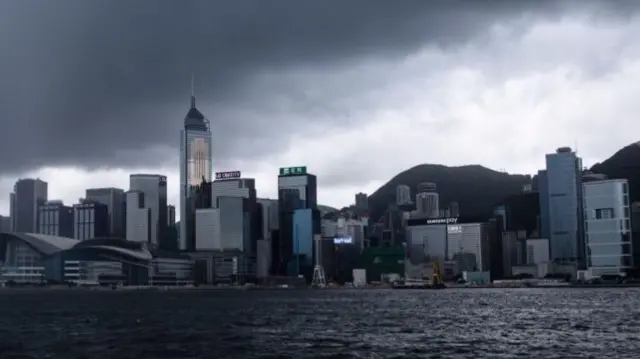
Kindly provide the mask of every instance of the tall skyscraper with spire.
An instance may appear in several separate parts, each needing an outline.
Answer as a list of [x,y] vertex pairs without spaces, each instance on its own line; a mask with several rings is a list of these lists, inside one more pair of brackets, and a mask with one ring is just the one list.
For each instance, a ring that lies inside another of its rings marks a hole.
[[180,153],[180,231],[179,246],[181,250],[191,251],[195,249],[194,217],[194,210],[191,199],[192,187],[197,186],[202,183],[203,179],[208,182],[212,180],[212,137],[209,121],[196,107],[193,81],[192,77],[191,101],[189,110],[184,120],[184,128],[181,132]]

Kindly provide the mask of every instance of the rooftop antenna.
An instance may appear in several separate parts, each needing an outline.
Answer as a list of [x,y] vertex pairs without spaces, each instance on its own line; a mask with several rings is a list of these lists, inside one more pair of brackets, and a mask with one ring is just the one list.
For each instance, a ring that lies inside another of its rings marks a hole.
[[190,96],[191,102],[191,108],[195,108],[195,99],[194,82],[194,75],[192,72],[191,77],[191,98]]
[[578,151],[578,140],[576,139],[574,139],[575,152],[577,155]]

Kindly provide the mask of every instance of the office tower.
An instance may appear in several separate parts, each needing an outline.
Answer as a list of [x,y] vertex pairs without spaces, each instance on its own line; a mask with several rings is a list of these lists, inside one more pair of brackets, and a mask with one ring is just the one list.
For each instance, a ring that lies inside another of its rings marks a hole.
[[0,216],[0,233],[7,233],[12,232],[12,222],[11,217],[7,216]]
[[291,254],[293,260],[288,263],[287,276],[295,276],[302,275],[310,282],[313,271],[314,263],[313,249],[314,247],[314,238],[322,232],[320,227],[321,219],[320,212],[316,209],[307,208],[303,209],[298,209],[293,212],[293,250]]
[[[551,260],[562,263],[576,263],[580,268],[584,268],[584,253],[582,193],[581,179],[582,161],[569,147],[561,147],[555,153],[546,155],[547,198],[549,218],[549,225]],[[541,201],[542,206],[545,201]]]
[[440,216],[439,203],[439,196],[437,192],[437,188],[435,183],[425,182],[418,185],[416,197],[416,212],[420,215],[425,216],[429,218],[436,218]]
[[39,206],[47,202],[48,198],[48,183],[38,179],[20,179],[15,183],[13,193],[11,193],[10,214],[12,221],[12,228],[14,232],[36,233],[37,228],[37,210]]
[[37,233],[43,234],[70,238],[74,238],[74,211],[72,207],[66,206],[60,201],[48,201],[48,202],[38,207],[38,224]]
[[277,275],[286,275],[288,266],[293,256],[293,221],[294,211],[300,209],[317,209],[317,181],[316,176],[308,173],[306,167],[293,167],[281,168],[278,179],[279,235],[278,240],[272,242],[272,261],[273,273]]
[[[248,178],[240,178],[240,172],[234,172],[216,173],[217,180],[210,184],[211,194],[211,208],[196,208],[195,224],[196,232],[196,250],[236,250],[248,255],[255,253],[257,241],[262,235],[262,214],[256,200],[255,180]],[[221,175],[230,173],[236,174],[235,178]]]
[[126,237],[127,241],[151,243],[152,225],[151,208],[145,207],[145,194],[141,191],[131,191],[126,192]]
[[115,238],[125,238],[126,233],[125,220],[126,220],[125,207],[126,199],[124,190],[119,188],[92,188],[86,190],[85,197],[87,201],[91,201],[101,203],[107,206],[109,217],[109,236]]
[[631,214],[629,196],[629,187],[626,179],[613,179],[611,180],[602,180],[590,181],[583,183],[584,196],[583,200],[585,217],[584,222],[586,249],[586,260],[587,268],[592,276],[613,275],[625,275],[633,266],[632,231],[631,224]]
[[150,241],[149,245],[159,248],[165,248],[167,239],[167,225],[168,221],[167,214],[167,181],[166,176],[154,174],[132,174],[130,177],[130,190],[135,191],[141,191],[144,195],[144,208],[150,209],[151,223]]
[[454,201],[450,203],[448,209],[448,213],[449,217],[455,218],[460,216],[459,203]]
[[355,206],[357,210],[363,211],[367,211],[368,209],[368,195],[364,193],[357,193],[355,196]]
[[396,204],[398,205],[402,205],[407,204],[412,202],[411,199],[411,191],[409,186],[405,185],[398,185],[396,188]]
[[180,228],[180,250],[193,250],[195,245],[194,226],[196,221],[186,220],[193,217],[195,209],[191,205],[191,188],[200,185],[201,182],[211,182],[212,178],[212,144],[209,120],[196,108],[195,99],[192,88],[191,101],[191,106],[184,120],[184,127],[181,131],[180,146],[180,218],[182,222]]
[[109,213],[108,206],[102,203],[85,200],[81,203],[73,205],[73,225],[74,231],[73,238],[80,240],[87,240],[97,238],[108,238],[110,233],[109,226]]
[[256,196],[255,179],[251,178],[237,178],[233,179],[217,180],[211,183],[211,194],[212,206],[216,207],[217,198],[222,196],[248,198],[248,199],[257,200]]

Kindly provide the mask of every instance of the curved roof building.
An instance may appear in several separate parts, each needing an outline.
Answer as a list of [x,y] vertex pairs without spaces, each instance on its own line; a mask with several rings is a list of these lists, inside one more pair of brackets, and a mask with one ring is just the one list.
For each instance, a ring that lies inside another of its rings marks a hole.
[[191,270],[191,260],[182,256],[169,256],[159,253],[152,253],[144,242],[133,242],[120,239],[102,238],[80,241],[69,238],[29,233],[0,233],[0,281],[40,282],[44,279],[59,281],[69,281],[71,277],[85,276],[87,281],[96,281],[98,277],[106,275],[127,278],[123,281],[130,284],[139,284],[147,282],[149,278],[169,274],[176,278],[187,278]]

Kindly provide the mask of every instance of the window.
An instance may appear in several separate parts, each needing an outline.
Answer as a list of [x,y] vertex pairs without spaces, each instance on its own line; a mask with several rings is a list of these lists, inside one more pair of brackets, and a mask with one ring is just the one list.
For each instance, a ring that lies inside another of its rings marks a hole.
[[599,209],[595,209],[595,219],[610,219],[614,218],[614,213],[613,208],[603,208]]

